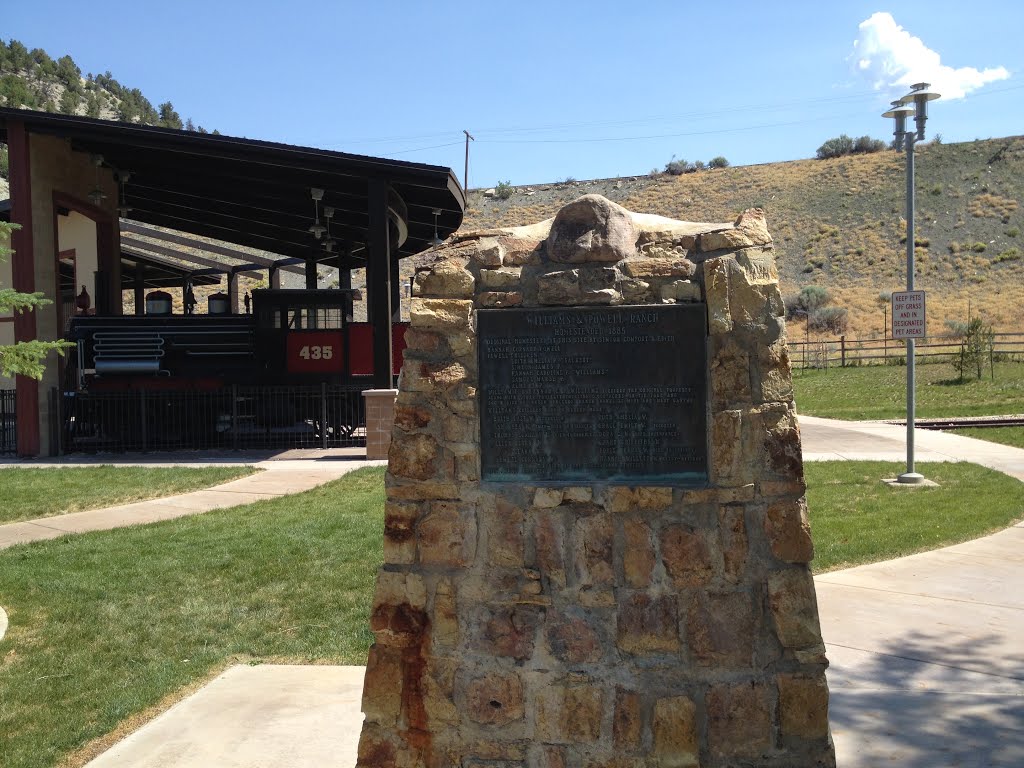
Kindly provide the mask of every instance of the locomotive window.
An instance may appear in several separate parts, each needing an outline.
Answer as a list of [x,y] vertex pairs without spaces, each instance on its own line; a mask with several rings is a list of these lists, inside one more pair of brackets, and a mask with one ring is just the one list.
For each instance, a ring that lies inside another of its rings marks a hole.
[[[341,307],[292,307],[286,310],[286,320],[285,327],[292,330],[317,329],[339,329],[343,327],[343,313]],[[275,327],[280,327],[280,317],[275,314]]]
[[342,326],[342,313],[340,308],[336,307],[323,307],[315,310],[316,312],[317,327],[324,329],[340,329]]

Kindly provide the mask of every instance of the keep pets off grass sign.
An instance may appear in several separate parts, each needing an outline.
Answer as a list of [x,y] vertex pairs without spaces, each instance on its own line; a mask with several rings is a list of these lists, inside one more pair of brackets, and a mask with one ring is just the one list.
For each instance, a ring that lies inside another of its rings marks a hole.
[[922,338],[926,336],[925,291],[904,291],[892,293],[891,297],[892,309],[891,313],[892,321],[892,338]]

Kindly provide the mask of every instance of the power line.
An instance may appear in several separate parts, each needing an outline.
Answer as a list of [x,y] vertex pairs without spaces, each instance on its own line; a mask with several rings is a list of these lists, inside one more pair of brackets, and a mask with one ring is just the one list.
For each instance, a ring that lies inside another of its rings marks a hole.
[[[588,121],[508,128],[479,129],[475,135],[537,132],[589,127],[607,127],[621,125],[640,124],[668,120],[709,118],[745,112],[756,111],[768,112],[779,109],[826,103],[839,103],[877,98],[879,93],[873,91],[839,96],[792,100],[779,102],[734,106],[723,109],[666,114],[611,121]],[[326,147],[392,143],[407,141],[417,141],[450,136],[460,131],[452,131],[392,137],[341,139],[329,142],[317,142],[321,146]]]
[[491,144],[567,144],[613,142],[624,141],[639,141],[666,138],[674,138],[694,136],[723,134],[797,125],[834,119],[842,119],[861,116],[861,112],[844,115],[833,115],[790,121],[711,130],[637,136],[566,139],[515,139],[481,140]]
[[412,149],[397,151],[389,151],[388,155],[396,155],[413,153],[433,149],[448,147],[462,144],[462,141],[455,141],[455,142]]

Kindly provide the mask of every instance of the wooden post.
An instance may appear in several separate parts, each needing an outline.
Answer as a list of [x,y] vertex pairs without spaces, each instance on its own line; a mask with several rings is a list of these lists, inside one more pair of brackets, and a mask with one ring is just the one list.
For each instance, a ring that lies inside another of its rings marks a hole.
[[315,289],[318,287],[317,268],[317,261],[315,257],[308,257],[305,261],[305,289]]
[[841,350],[841,367],[846,367],[846,342],[845,335],[840,336]]
[[373,371],[372,384],[375,389],[391,390],[393,386],[392,365],[392,337],[391,280],[389,234],[389,226],[387,217],[388,195],[388,184],[380,179],[370,179],[368,193],[368,207],[369,221],[367,251],[367,282],[368,318],[373,328]]
[[135,306],[134,313],[137,317],[145,314],[145,268],[143,263],[140,261],[136,263],[136,269],[134,279],[134,302]]
[[[18,292],[31,293],[35,290],[32,194],[30,164],[30,141],[28,132],[23,122],[12,120],[7,122],[7,139],[9,150],[9,171],[11,206],[11,223],[21,225],[11,236],[11,245],[14,251],[11,261],[12,275],[12,287]],[[39,455],[41,445],[40,432],[39,387],[36,379],[18,375],[16,379],[16,435],[18,455],[24,457]],[[14,313],[15,342],[34,341],[37,335],[35,312]]]
[[468,173],[469,151],[469,142],[476,139],[464,129],[464,133],[466,137],[465,150],[464,182],[464,191],[468,196]]
[[228,305],[230,314],[235,315],[241,314],[240,298],[238,284],[238,273],[233,270],[226,274]]

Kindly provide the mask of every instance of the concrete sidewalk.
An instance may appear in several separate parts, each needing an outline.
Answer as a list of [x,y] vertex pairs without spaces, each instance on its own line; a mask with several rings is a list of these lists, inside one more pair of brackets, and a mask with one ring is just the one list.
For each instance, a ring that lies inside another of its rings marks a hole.
[[[816,577],[823,632],[830,660],[831,720],[839,768],[934,768],[957,767],[994,768],[1024,766],[1024,610],[1024,524],[994,535],[941,550]],[[345,767],[355,765],[355,746],[362,719],[356,687],[361,687],[362,667],[235,667],[89,764],[91,768],[258,768],[282,765],[305,768],[328,764]],[[842,422],[804,417],[801,421],[806,460],[876,459],[898,461],[905,459],[904,428],[883,424]],[[917,431],[919,461],[975,461],[1024,480],[1024,451],[967,438]]]
[[65,462],[29,462],[21,464],[10,462],[0,465],[0,471],[15,466],[38,467],[73,467],[103,464],[158,466],[203,466],[252,465],[263,471],[210,488],[170,497],[159,498],[111,507],[0,525],[0,550],[18,544],[60,537],[66,535],[155,522],[225,508],[304,491],[335,479],[360,467],[386,464],[382,462],[349,457],[339,452],[314,452],[321,454],[304,458],[267,456],[252,457],[236,455],[219,459],[211,455],[192,460],[174,460],[174,456],[160,457],[106,457],[99,459],[77,457]]

